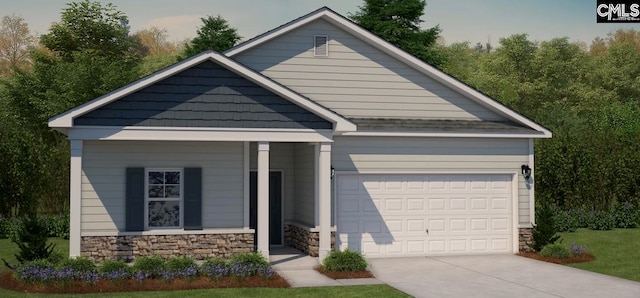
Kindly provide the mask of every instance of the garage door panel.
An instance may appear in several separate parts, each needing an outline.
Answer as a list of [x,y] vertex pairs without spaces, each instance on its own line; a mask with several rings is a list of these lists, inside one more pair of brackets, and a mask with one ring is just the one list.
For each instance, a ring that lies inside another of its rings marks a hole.
[[[511,175],[455,175],[359,175],[339,176],[337,193],[338,197],[338,228],[340,248],[360,249],[366,256],[412,255],[437,255],[454,254],[510,252],[512,243],[511,186]],[[347,183],[340,182],[347,177]]]

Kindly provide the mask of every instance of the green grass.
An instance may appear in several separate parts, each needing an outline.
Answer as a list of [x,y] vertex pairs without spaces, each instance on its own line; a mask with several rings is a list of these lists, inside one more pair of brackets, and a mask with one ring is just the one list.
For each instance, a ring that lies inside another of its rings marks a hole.
[[[72,295],[33,294],[21,293],[7,290],[0,288],[0,297],[82,297],[147,297],[152,296],[156,298],[171,297],[411,297],[386,285],[371,285],[369,286],[320,287],[312,288],[293,288],[283,289],[261,288],[235,288],[170,291],[146,292],[127,292],[119,293]],[[15,255],[18,251],[17,246],[8,239],[0,239],[0,258],[4,258],[10,263],[16,263]],[[68,240],[56,238],[50,238],[56,245],[56,249],[62,251],[67,255],[69,247]],[[9,270],[2,264],[0,264],[0,273]]]
[[575,242],[580,245],[586,245],[590,252],[595,256],[595,260],[590,262],[573,264],[567,265],[573,267],[640,282],[640,229],[617,229],[609,231],[595,231],[587,229],[581,229],[572,233],[559,233],[563,240],[563,244],[569,247],[570,243]]

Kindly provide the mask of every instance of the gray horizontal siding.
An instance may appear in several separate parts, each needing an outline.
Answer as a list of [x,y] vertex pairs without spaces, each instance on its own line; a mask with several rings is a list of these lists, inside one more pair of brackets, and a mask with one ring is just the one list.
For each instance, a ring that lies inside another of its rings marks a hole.
[[[506,173],[520,172],[520,165],[528,163],[528,140],[524,139],[435,138],[387,138],[383,139],[370,137],[336,137],[332,149],[332,165],[336,171],[369,171],[388,172],[431,171],[490,172],[502,171]],[[521,175],[518,175],[518,220],[521,225],[530,225],[529,211],[529,192]]]
[[243,180],[243,144],[239,142],[150,142],[125,141],[84,141],[82,168],[82,232],[116,232],[125,230],[125,171],[127,167],[168,168],[202,167],[203,202],[203,228],[243,228],[244,209]]
[[128,126],[212,127],[265,128],[297,128],[332,129],[332,124],[314,114],[236,74],[209,60],[193,67],[88,113],[74,120],[74,125]]
[[[343,31],[323,20],[317,20],[311,23],[237,55],[233,58],[346,117],[371,118],[453,119],[503,121],[505,119],[486,108],[400,62],[363,41]],[[313,57],[313,35],[327,35],[329,39],[329,57]]]

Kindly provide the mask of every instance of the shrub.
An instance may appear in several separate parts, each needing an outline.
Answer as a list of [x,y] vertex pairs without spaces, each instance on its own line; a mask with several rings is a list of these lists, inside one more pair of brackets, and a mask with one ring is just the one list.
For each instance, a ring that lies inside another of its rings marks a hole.
[[244,253],[236,255],[231,258],[228,263],[229,268],[229,272],[231,276],[242,279],[254,275],[269,276],[273,274],[270,264],[259,252],[254,252],[250,253]]
[[142,256],[144,257],[137,258],[133,264],[132,269],[137,273],[141,273],[147,275],[152,278],[156,278],[160,276],[162,272],[165,268],[165,261],[159,257],[150,257]]
[[17,244],[20,250],[16,257],[20,263],[23,263],[29,261],[41,259],[48,259],[52,253],[56,245],[52,243],[47,244],[47,237],[48,235],[46,225],[43,220],[40,219],[35,216],[31,216],[22,220],[22,224],[18,232],[17,239],[13,239],[12,241]]
[[116,260],[106,260],[99,266],[98,271],[101,273],[108,273],[122,271],[130,272],[132,269],[127,263],[122,260],[114,261]]
[[551,244],[547,245],[539,252],[541,256],[552,258],[557,258],[561,259],[568,258],[572,255],[568,248],[558,243],[555,244]]
[[578,219],[574,215],[568,211],[562,210],[558,208],[554,208],[554,219],[555,227],[556,231],[561,232],[575,232],[579,227]]
[[614,206],[613,211],[613,215],[615,219],[615,226],[618,228],[633,228],[637,227],[640,220],[640,214],[639,210],[635,206],[628,202],[618,203]]
[[189,268],[193,268],[197,267],[195,262],[193,259],[186,257],[176,257],[170,259],[166,262],[165,267],[166,269],[171,270],[177,271],[184,270]]
[[529,245],[533,250],[540,252],[543,247],[549,244],[552,244],[559,240],[560,236],[556,235],[556,228],[555,224],[554,219],[553,209],[549,203],[542,203],[537,206],[535,212],[536,226],[535,224],[532,230],[532,237],[533,243]]
[[573,243],[570,243],[570,248],[571,252],[574,256],[578,256],[580,255],[589,253],[589,251],[586,245],[579,245],[575,242],[571,242]]
[[21,226],[21,220],[14,217],[10,218],[6,218],[0,215],[0,239],[10,239],[12,240],[17,239],[18,232]]
[[93,261],[86,258],[80,257],[76,257],[78,258],[70,258],[62,261],[60,265],[60,268],[69,268],[77,272],[96,272],[97,268]]
[[609,211],[593,211],[590,216],[589,228],[593,230],[612,230],[615,226],[616,222],[613,213]]
[[50,256],[46,259],[55,266],[59,265],[62,261],[68,258],[68,255],[56,249],[50,254]]
[[351,251],[347,249],[343,251],[333,251],[329,253],[327,257],[323,261],[323,266],[325,270],[332,271],[365,271],[367,267],[367,263],[363,256],[358,252]]
[[224,260],[220,258],[210,259],[206,260],[200,268],[201,274],[208,277],[212,278],[219,279],[225,276],[228,276],[230,271],[229,264]]
[[65,239],[69,239],[69,234],[70,222],[69,213],[65,214],[53,215],[48,215],[42,216],[47,225],[48,231],[48,237],[57,237]]

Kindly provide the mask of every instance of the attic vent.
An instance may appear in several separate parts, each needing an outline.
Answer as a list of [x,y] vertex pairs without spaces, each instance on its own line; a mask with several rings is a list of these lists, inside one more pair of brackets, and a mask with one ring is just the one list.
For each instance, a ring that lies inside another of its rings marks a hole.
[[328,55],[328,37],[325,35],[316,35],[315,37],[314,56],[319,57],[327,57]]

